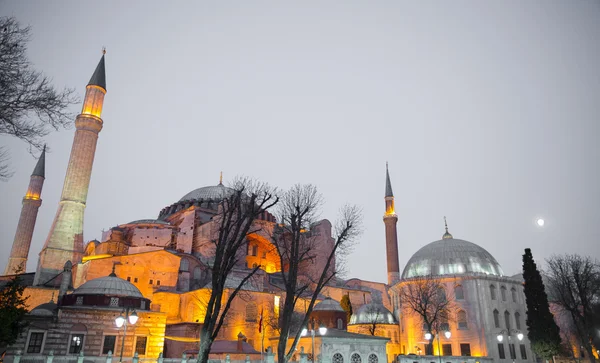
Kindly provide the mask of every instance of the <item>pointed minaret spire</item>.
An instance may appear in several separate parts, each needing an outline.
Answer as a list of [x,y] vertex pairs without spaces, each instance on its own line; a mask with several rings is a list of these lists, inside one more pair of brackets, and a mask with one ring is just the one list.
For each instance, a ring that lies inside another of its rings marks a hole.
[[220,172],[219,185],[222,185],[223,179],[223,173],[222,171]]
[[398,218],[395,213],[394,198],[391,185],[388,167],[388,163],[386,161],[386,180],[385,203],[386,208],[383,220],[385,225],[386,247],[388,282],[390,286],[395,285],[400,279],[397,235],[397,224]]
[[445,233],[442,238],[443,239],[453,239],[453,236],[449,233],[448,228],[446,217],[447,216],[444,216],[445,232]]
[[106,91],[106,87],[105,66],[105,58],[106,50],[107,49],[103,48],[101,60],[99,62],[87,86],[93,85],[91,86],[96,86],[100,87]]
[[393,197],[393,193],[391,184],[390,179],[388,167],[388,162],[386,162],[386,182],[385,197]]
[[38,160],[31,176],[29,186],[27,190],[26,195],[23,199],[21,213],[7,266],[6,266],[4,274],[8,275],[23,272],[25,272],[27,261],[39,208],[42,205],[41,194],[45,177],[45,152],[46,148],[45,146]]
[[105,56],[104,52],[87,86],[81,113],[76,117],[75,124],[76,128],[69,162],[64,182],[61,198],[56,215],[40,255],[33,285],[42,285],[62,272],[64,268],[65,261],[70,261],[74,264],[81,262],[83,251],[83,223],[88,191],[96,148],[98,135],[104,125],[101,117],[106,90],[105,73]]
[[40,156],[32,174],[32,176],[39,176],[43,178],[45,178],[45,161],[46,145],[44,145],[43,150]]

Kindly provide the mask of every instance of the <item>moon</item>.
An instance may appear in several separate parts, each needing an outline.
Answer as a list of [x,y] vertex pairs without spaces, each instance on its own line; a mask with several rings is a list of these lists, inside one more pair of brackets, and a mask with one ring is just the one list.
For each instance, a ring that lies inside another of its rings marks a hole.
[[538,218],[536,221],[537,226],[542,227],[545,225],[545,220],[542,218]]

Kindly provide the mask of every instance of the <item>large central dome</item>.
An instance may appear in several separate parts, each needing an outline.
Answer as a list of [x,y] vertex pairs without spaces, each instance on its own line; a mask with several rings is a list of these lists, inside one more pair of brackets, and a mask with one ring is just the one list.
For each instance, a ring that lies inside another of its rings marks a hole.
[[473,243],[459,239],[454,239],[449,233],[441,240],[433,242],[425,246],[416,252],[407,263],[402,275],[402,279],[421,276],[432,275],[444,275],[483,274],[500,276],[504,275],[501,267],[493,256],[483,248]]
[[220,201],[230,195],[233,190],[230,188],[224,186],[224,185],[220,183],[215,186],[209,186],[203,187],[193,190],[182,197],[179,201],[193,201],[197,200],[212,201]]

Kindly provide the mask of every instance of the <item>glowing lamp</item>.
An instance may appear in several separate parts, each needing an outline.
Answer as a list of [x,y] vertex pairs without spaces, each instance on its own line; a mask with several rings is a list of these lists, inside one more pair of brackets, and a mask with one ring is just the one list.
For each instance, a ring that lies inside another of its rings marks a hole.
[[301,334],[301,336],[306,336],[308,331],[307,330],[306,328],[303,328]]
[[426,340],[430,340],[432,338],[432,334],[428,332],[425,334],[425,338]]
[[115,323],[118,328],[121,328],[125,322],[126,319],[121,315],[120,315],[116,318],[115,319]]
[[523,340],[524,335],[522,334],[524,333],[519,333],[518,332],[517,337],[519,341]]
[[128,319],[130,324],[135,325],[138,320],[138,316],[136,312],[134,311],[129,315]]
[[320,326],[319,329],[319,334],[321,335],[325,335],[327,332],[327,327],[323,326]]
[[450,339],[451,335],[451,332],[449,331],[445,331],[445,332],[444,334],[447,339]]
[[497,336],[497,340],[500,342],[504,341],[503,340],[503,336],[502,334],[498,334]]

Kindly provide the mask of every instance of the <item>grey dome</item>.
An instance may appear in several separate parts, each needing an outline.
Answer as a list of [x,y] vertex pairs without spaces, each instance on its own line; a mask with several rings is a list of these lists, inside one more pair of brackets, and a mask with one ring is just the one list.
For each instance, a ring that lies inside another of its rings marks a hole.
[[232,193],[232,189],[224,186],[223,184],[219,184],[215,186],[208,186],[199,188],[192,191],[188,193],[179,200],[180,202],[185,201],[202,200],[206,200],[221,201]]
[[407,263],[402,275],[402,279],[421,276],[432,275],[448,275],[471,274],[469,273],[503,276],[504,274],[501,267],[494,257],[483,248],[471,242],[459,239],[455,239],[451,237],[433,242],[423,247],[414,254]]
[[132,221],[126,224],[153,224],[170,225],[170,223],[165,221],[154,219],[140,219],[142,220],[138,220]]
[[30,315],[37,316],[53,316],[55,313],[58,307],[56,303],[52,302],[48,302],[40,305],[31,310]]
[[384,305],[380,303],[375,303],[373,302],[368,304],[363,305],[351,316],[349,324],[351,325],[358,324],[371,324],[375,323],[382,324],[396,324],[397,321],[393,315]]
[[113,296],[132,297],[143,298],[143,296],[138,288],[129,282],[120,278],[113,276],[105,276],[107,277],[96,278],[85,283],[78,288],[73,293],[73,295],[100,295]]
[[338,302],[334,300],[329,297],[328,297],[322,301],[314,306],[313,311],[336,311],[345,312],[345,311]]

